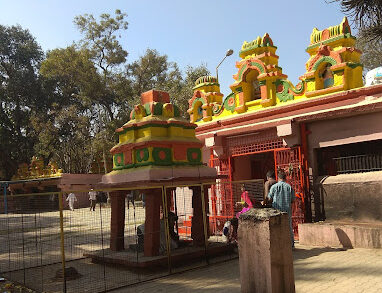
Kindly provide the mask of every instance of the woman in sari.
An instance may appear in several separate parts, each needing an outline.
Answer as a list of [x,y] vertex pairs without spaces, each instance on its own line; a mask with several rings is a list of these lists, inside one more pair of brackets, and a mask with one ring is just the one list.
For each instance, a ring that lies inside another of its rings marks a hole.
[[236,203],[239,204],[241,204],[243,207],[241,211],[236,214],[236,218],[239,218],[240,214],[244,213],[253,208],[253,205],[250,199],[248,191],[246,191],[245,186],[243,183],[241,186],[242,195],[241,193],[241,202]]

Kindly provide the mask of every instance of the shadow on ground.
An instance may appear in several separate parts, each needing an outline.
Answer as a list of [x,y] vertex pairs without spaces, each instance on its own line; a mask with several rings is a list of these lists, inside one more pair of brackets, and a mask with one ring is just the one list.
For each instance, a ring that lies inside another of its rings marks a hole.
[[311,257],[317,256],[323,253],[332,252],[336,252],[345,251],[348,249],[342,248],[320,247],[313,248],[309,248],[301,246],[300,246],[293,251],[293,255],[294,261],[303,259],[307,259]]

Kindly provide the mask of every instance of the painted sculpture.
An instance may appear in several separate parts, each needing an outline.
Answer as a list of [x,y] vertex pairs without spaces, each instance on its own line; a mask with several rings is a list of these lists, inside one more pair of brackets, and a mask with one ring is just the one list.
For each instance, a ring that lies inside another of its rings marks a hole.
[[340,91],[344,91],[363,86],[362,75],[362,66],[360,62],[361,52],[354,47],[356,39],[352,34],[347,18],[345,17],[340,24],[320,31],[314,27],[310,37],[310,43],[306,50],[310,56],[306,64],[306,72],[298,79],[302,80],[295,86],[289,81],[278,65],[279,56],[275,53],[277,48],[267,33],[262,37],[258,37],[250,42],[244,42],[239,53],[241,60],[236,63],[238,71],[233,77],[235,81],[230,87],[233,92],[223,99],[218,82],[214,76],[200,77],[195,84],[193,97],[189,101],[189,107],[190,121],[199,124],[251,111],[259,111],[271,107],[284,105],[314,98]]
[[62,169],[59,169],[57,163],[51,160],[48,165],[44,168],[44,160],[41,158],[33,155],[30,165],[24,163],[20,164],[16,174],[12,178],[12,180],[22,180],[42,178],[60,177],[62,174]]

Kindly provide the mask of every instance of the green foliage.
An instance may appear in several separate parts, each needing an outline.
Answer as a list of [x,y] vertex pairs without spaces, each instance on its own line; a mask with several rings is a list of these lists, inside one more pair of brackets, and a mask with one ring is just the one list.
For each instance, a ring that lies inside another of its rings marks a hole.
[[101,14],[99,23],[92,15],[87,14],[75,17],[74,22],[84,36],[82,43],[84,47],[89,49],[92,53],[95,64],[105,72],[114,67],[125,62],[127,53],[122,47],[117,39],[116,34],[120,32],[120,30],[126,30],[128,26],[128,22],[124,20],[127,15],[116,9],[114,18],[107,14]]
[[367,38],[367,33],[360,31],[358,35],[356,47],[362,51],[361,60],[361,62],[364,66],[364,71],[368,71],[374,69],[374,68],[382,66],[382,39],[380,40],[376,39],[371,41]]
[[341,7],[343,12],[349,16],[358,29],[363,31],[365,40],[370,41],[382,41],[382,0],[333,0],[333,2],[340,2]]
[[114,16],[103,14],[97,20],[94,16],[86,14],[75,18],[75,23],[84,37],[81,41],[66,48],[55,49],[47,52],[46,57],[30,33],[20,27],[8,27],[0,26],[0,153],[0,176],[8,180],[15,173],[19,163],[28,163],[33,155],[42,156],[47,164],[49,160],[55,160],[63,171],[73,173],[105,172],[104,162],[111,162],[110,148],[118,141],[114,130],[127,122],[132,107],[138,103],[141,92],[153,89],[168,91],[173,102],[181,109],[181,113],[187,118],[188,100],[192,97],[194,82],[198,77],[209,74],[205,65],[187,67],[183,73],[176,63],[169,61],[168,55],[161,55],[157,50],[149,49],[137,60],[128,64],[126,60],[127,54],[118,40],[119,34],[127,29],[126,15],[117,9]]
[[132,92],[135,104],[139,102],[139,97],[141,93],[154,88],[169,92],[171,99],[179,108],[184,118],[187,118],[188,100],[192,97],[194,84],[197,78],[204,75],[208,75],[210,73],[204,64],[197,67],[188,66],[183,75],[176,62],[168,62],[168,55],[160,55],[158,51],[151,49],[147,49],[145,54],[138,59],[138,60],[127,66],[128,77],[132,86]]
[[196,67],[188,66],[185,71],[185,75],[179,87],[178,92],[173,93],[172,97],[180,109],[180,111],[185,119],[189,119],[189,116],[187,112],[188,108],[189,108],[188,101],[193,95],[193,89],[195,82],[199,77],[204,76],[210,75],[210,73],[206,66],[207,65],[202,64]]
[[36,136],[29,122],[31,115],[39,111],[44,111],[46,107],[40,80],[37,74],[40,63],[43,57],[43,52],[30,33],[19,26],[15,26],[7,27],[0,25],[0,131],[0,151],[1,155],[0,160],[0,168],[4,177],[9,178],[16,170],[19,163],[28,162],[33,154],[33,145],[36,140]]
[[46,158],[52,159],[57,162],[64,172],[69,173],[89,173],[92,161],[95,155],[92,148],[92,140],[90,119],[75,105],[71,105],[54,111],[47,121],[36,116],[32,117],[31,122],[39,135],[39,139],[34,148],[36,153]]

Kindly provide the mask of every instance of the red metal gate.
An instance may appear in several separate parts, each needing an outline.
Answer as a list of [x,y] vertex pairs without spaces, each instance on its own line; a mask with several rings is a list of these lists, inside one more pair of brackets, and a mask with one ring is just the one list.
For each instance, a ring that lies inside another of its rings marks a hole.
[[305,185],[304,178],[303,165],[300,147],[291,148],[279,150],[274,150],[275,162],[275,167],[276,171],[281,169],[284,170],[287,175],[287,182],[291,185],[294,190],[296,195],[296,199],[292,205],[292,224],[295,236],[298,237],[298,224],[305,222]]

